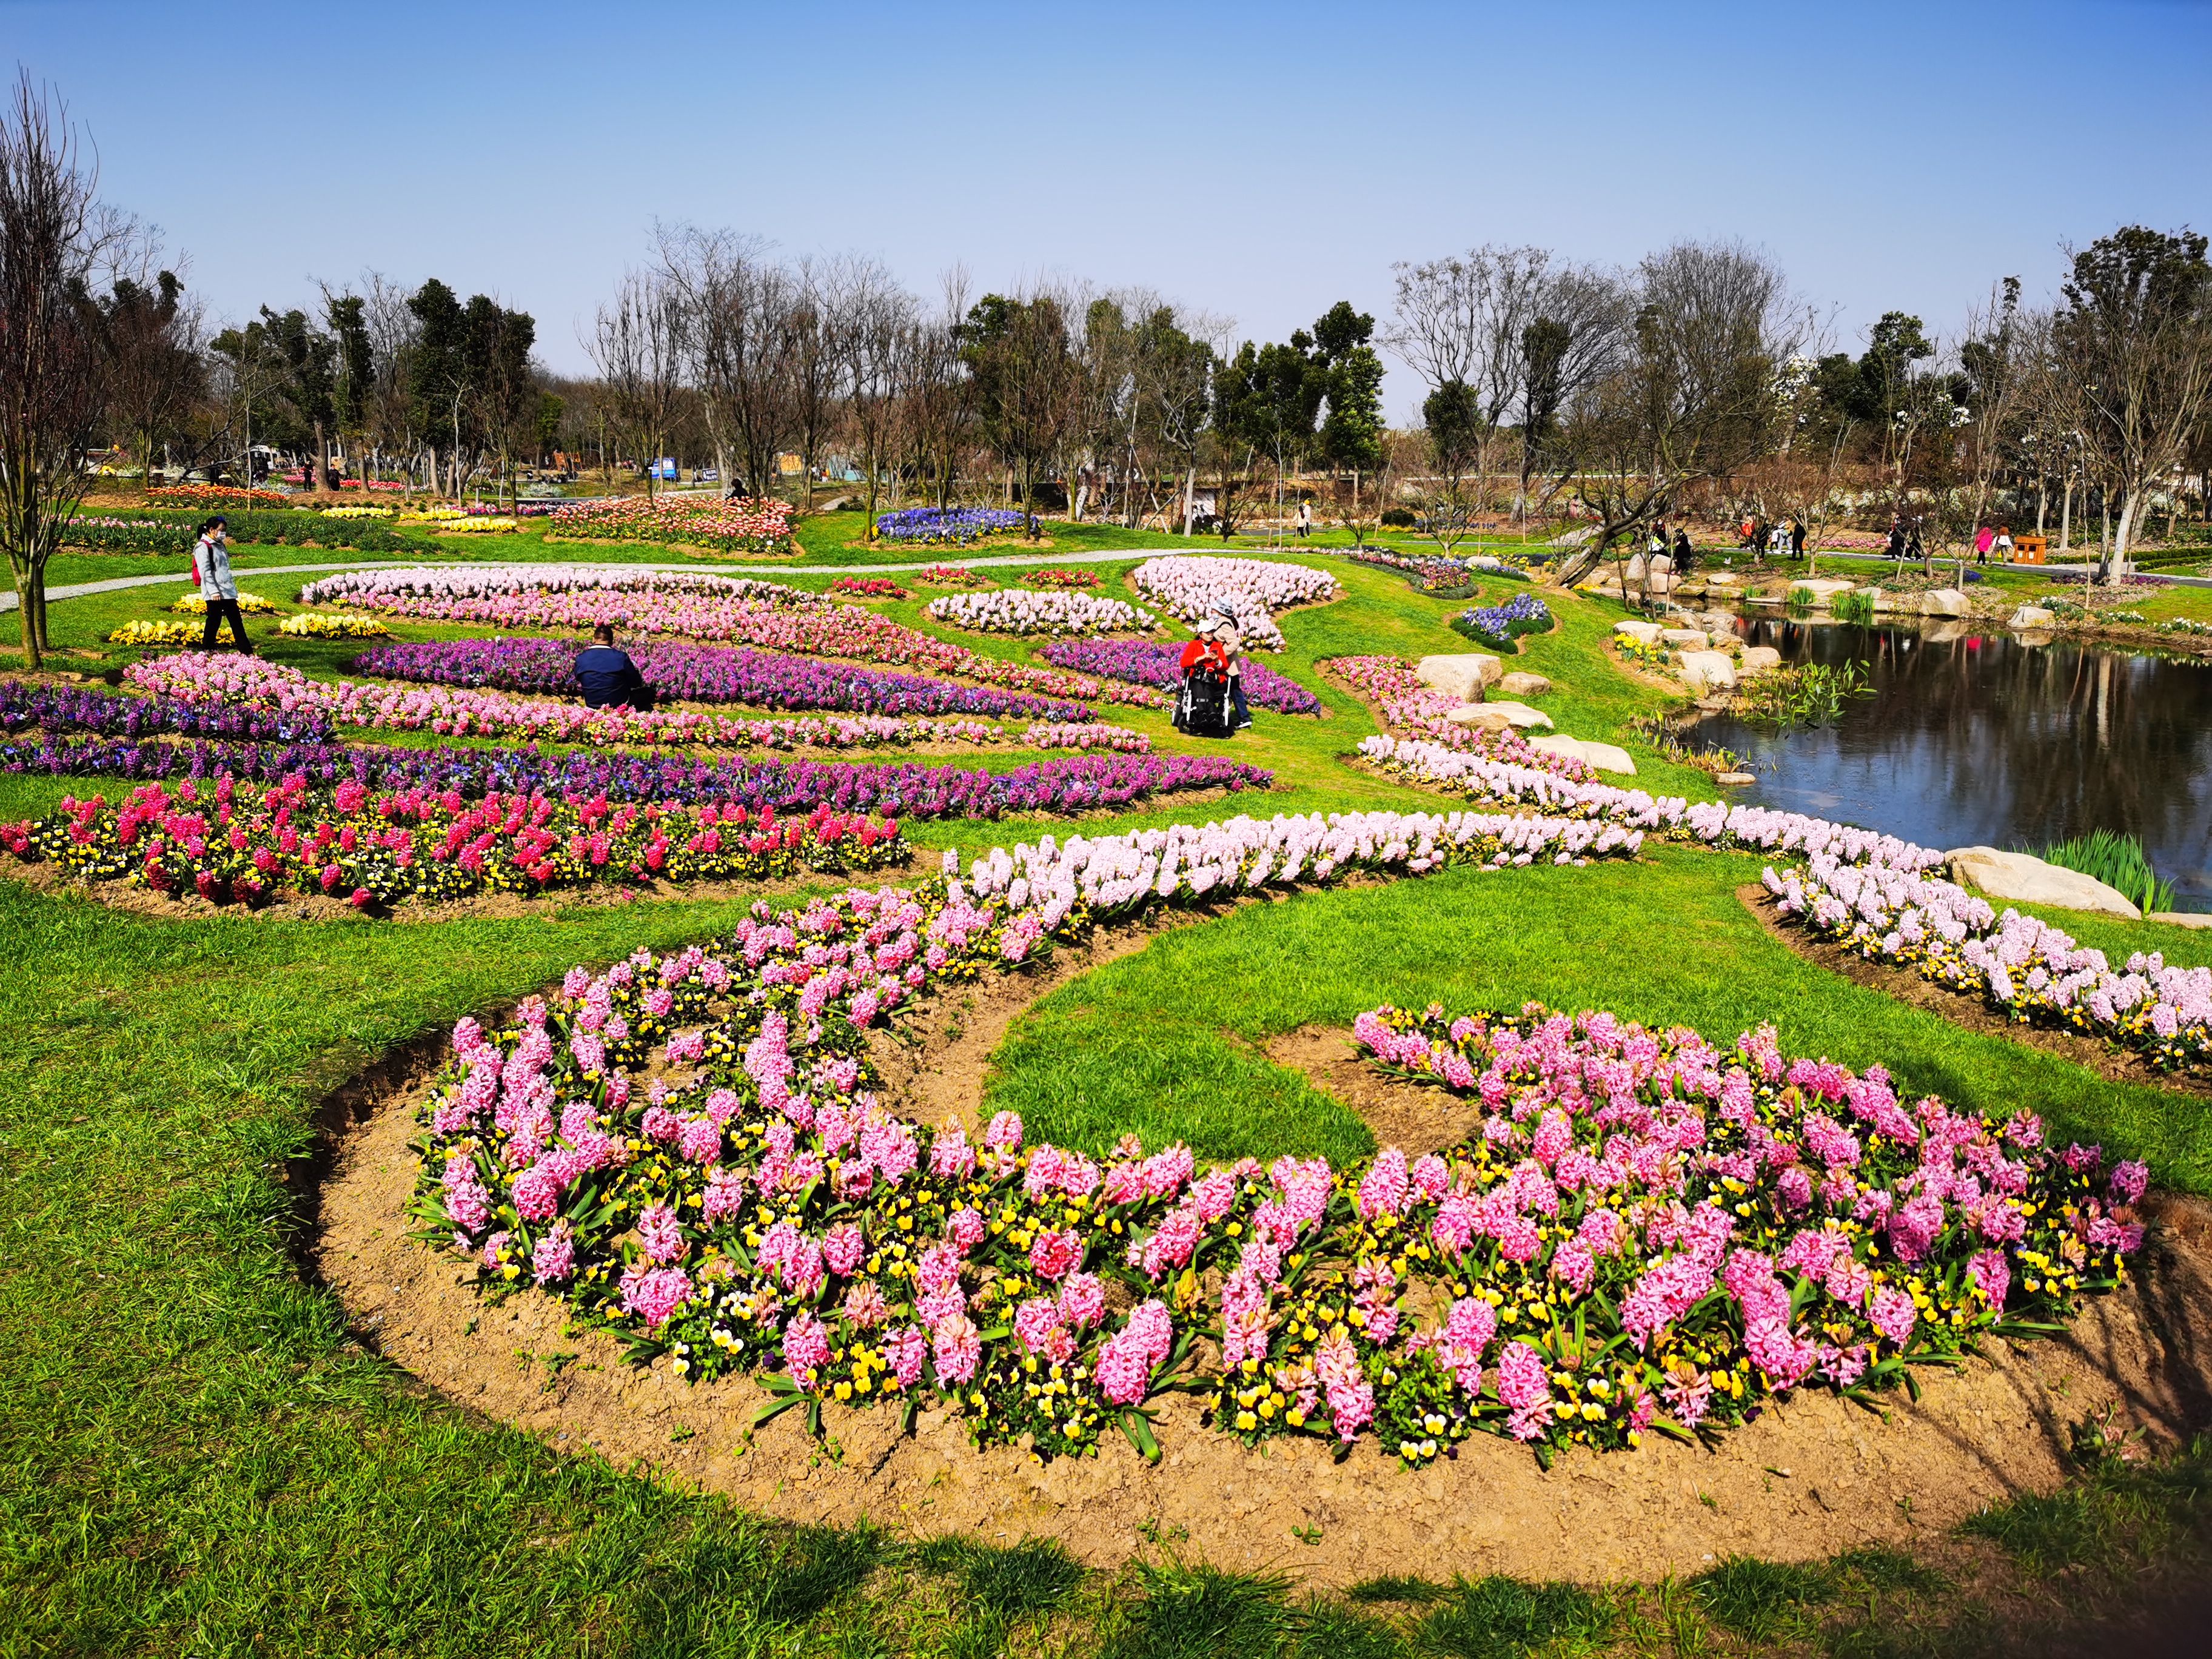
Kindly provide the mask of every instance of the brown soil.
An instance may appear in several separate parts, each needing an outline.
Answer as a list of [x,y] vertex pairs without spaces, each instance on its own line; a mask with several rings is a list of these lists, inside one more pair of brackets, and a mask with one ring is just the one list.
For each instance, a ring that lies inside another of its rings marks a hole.
[[[1574,1453],[1544,1472],[1527,1451],[1486,1435],[1422,1472],[1407,1473],[1366,1442],[1340,1463],[1316,1441],[1286,1441],[1255,1452],[1204,1427],[1188,1395],[1159,1401],[1160,1463],[1151,1466],[1117,1438],[1094,1457],[1036,1465],[1018,1449],[975,1449],[944,1412],[925,1412],[908,1437],[892,1411],[825,1408],[826,1445],[809,1438],[797,1412],[750,1431],[763,1393],[747,1379],[686,1385],[663,1362],[632,1367],[611,1337],[568,1332],[562,1304],[533,1290],[487,1303],[454,1256],[411,1242],[402,1214],[417,1174],[408,1141],[440,1049],[404,1051],[331,1098],[324,1115],[328,1179],[307,1182],[313,1266],[344,1302],[360,1340],[431,1387],[557,1447],[720,1491],[751,1509],[799,1521],[847,1524],[866,1517],[915,1534],[1054,1535],[1095,1565],[1120,1563],[1157,1527],[1225,1567],[1299,1566],[1317,1584],[1341,1584],[1382,1571],[1638,1580],[1695,1571],[1730,1552],[1810,1559],[1863,1544],[1933,1540],[1985,1504],[2058,1486],[2069,1472],[2069,1425],[2107,1404],[2164,1443],[2212,1423],[2212,1208],[2195,1200],[2153,1200],[2154,1235],[2129,1287],[2090,1304],[2066,1338],[2019,1346],[2000,1341],[1954,1372],[1924,1370],[1919,1402],[1897,1395],[1876,1413],[1816,1392],[1775,1407],[1711,1449],[1657,1440],[1633,1454]],[[1129,929],[1035,973],[955,991],[924,1007],[917,1044],[877,1050],[913,1115],[934,1121],[975,1115],[992,1050],[1010,1022],[1043,990],[1145,944],[1151,929]],[[1270,1057],[1297,1066],[1393,1140],[1433,1146],[1457,1133],[1444,1096],[1362,1074],[1340,1032],[1306,1030],[1270,1043]],[[1311,1527],[1320,1543],[1300,1548],[1293,1531]]]
[[1735,895],[1771,936],[1804,959],[1908,1005],[1929,1012],[1963,1029],[2000,1036],[2074,1062],[2113,1082],[2212,1097],[2212,1077],[2160,1071],[2138,1056],[2087,1035],[2014,1021],[1994,1011],[1974,997],[1945,988],[1912,969],[1869,961],[1833,942],[1814,938],[1802,927],[1784,921],[1770,893],[1758,882],[1738,886]]

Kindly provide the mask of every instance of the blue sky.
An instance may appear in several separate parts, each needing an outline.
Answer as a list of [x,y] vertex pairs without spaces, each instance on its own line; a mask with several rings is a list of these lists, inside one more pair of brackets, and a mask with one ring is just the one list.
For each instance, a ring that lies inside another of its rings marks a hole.
[[[921,292],[957,260],[981,289],[1049,274],[1152,286],[1175,301],[1236,318],[1241,335],[1279,338],[1340,298],[1387,313],[1392,264],[1498,240],[1619,263],[1680,237],[1741,237],[1771,252],[1851,348],[1881,311],[1899,307],[1944,330],[1998,276],[2018,273],[2035,296],[2056,283],[2062,240],[2086,241],[2122,222],[2212,225],[2204,204],[2212,145],[2212,6],[2156,0],[1733,5],[1128,3],[1119,6],[468,3],[308,7],[0,0],[2,53],[58,88],[98,146],[105,196],[160,224],[217,313],[294,304],[372,267],[410,285],[430,274],[533,312],[551,365],[581,369],[580,329],[661,218],[752,231],[793,253],[854,249],[878,255]],[[1404,416],[1419,389],[1397,371],[1389,401]]]

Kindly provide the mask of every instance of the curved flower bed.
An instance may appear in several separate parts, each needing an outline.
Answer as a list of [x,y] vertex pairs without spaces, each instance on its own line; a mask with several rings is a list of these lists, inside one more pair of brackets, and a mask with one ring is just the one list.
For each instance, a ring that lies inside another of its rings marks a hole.
[[198,642],[204,632],[203,626],[165,620],[138,618],[112,631],[106,638],[106,642],[144,647],[174,647]]
[[530,895],[592,883],[763,879],[803,869],[823,872],[874,870],[905,862],[910,852],[896,821],[839,814],[824,806],[786,821],[733,802],[692,809],[495,793],[470,802],[456,790],[412,789],[375,794],[356,781],[316,791],[297,773],[263,790],[224,775],[209,787],[142,785],[119,806],[65,797],[58,811],[35,821],[0,824],[0,845],[25,862],[50,861],[83,881],[123,880],[169,896],[194,892],[214,902],[260,902],[285,890],[341,896],[360,908],[413,897],[447,901],[490,890]]
[[1543,599],[1533,593],[1517,593],[1502,605],[1475,606],[1455,615],[1449,623],[1455,631],[1500,652],[1518,653],[1517,638],[1522,635],[1547,632],[1555,625],[1553,617]]
[[[738,648],[664,643],[638,647],[629,653],[647,685],[662,699],[704,702],[741,702],[772,708],[831,709],[883,714],[975,716],[1082,721],[1091,711],[1081,702],[830,663],[805,657]],[[581,696],[573,666],[578,646],[544,637],[394,643],[367,651],[352,661],[356,672],[387,678]]]
[[1449,713],[1461,706],[1459,699],[1427,687],[1404,662],[1395,657],[1358,656],[1330,659],[1322,665],[1346,686],[1375,703],[1385,726],[1436,745],[1495,756],[1519,764],[1583,781],[1594,776],[1592,769],[1578,759],[1533,750],[1516,733],[1492,733],[1447,719]]
[[337,639],[372,639],[389,636],[390,629],[383,623],[372,618],[307,611],[301,611],[288,617],[277,626],[277,633],[294,637]]
[[[232,703],[198,696],[137,696],[98,690],[10,681],[0,683],[0,729],[12,734],[36,726],[51,732],[74,731],[129,738],[161,734],[283,742],[332,738],[334,730],[327,712],[317,708]],[[258,665],[260,659],[228,655],[208,660]],[[125,676],[149,665],[134,663]]]
[[928,544],[942,543],[966,544],[992,533],[1021,527],[1025,521],[1023,514],[1006,509],[969,507],[950,509],[924,507],[901,510],[878,516],[876,532],[884,538]]
[[1525,805],[1713,847],[1796,854],[1803,866],[1761,876],[1783,914],[1869,959],[1909,967],[1948,988],[1975,994],[2021,1023],[2045,1024],[2104,1038],[2166,1069],[2212,1070],[2212,969],[2169,967],[2158,954],[2136,953],[2117,972],[2101,951],[2079,946],[2063,931],[2008,908],[2001,913],[1984,898],[1929,872],[1946,860],[1942,852],[1818,818],[1717,801],[1698,803],[1560,776],[1432,745],[1372,737],[1359,746],[1364,759],[1409,781],[1460,790],[1480,803]]
[[[955,741],[980,744],[1006,740],[1005,729],[973,720],[939,720],[878,715],[828,720],[750,720],[691,710],[640,711],[531,700],[481,690],[319,682],[285,665],[230,654],[189,653],[131,665],[125,677],[137,685],[192,703],[263,708],[321,723],[318,731],[240,732],[237,735],[331,735],[335,725],[431,732],[446,736],[478,736],[605,745],[678,745],[852,748]],[[1149,738],[1109,726],[1055,720],[1030,725],[1019,738],[1026,746],[1150,751]],[[1078,706],[1042,703],[1030,713],[1086,713]]]
[[851,595],[869,599],[902,599],[908,597],[908,591],[890,579],[839,575],[828,585],[828,592]]
[[1021,585],[1040,589],[1094,590],[1102,586],[1102,579],[1096,571],[1075,566],[1051,566],[1024,573],[1017,579]]
[[1138,590],[1170,613],[1188,623],[1200,619],[1218,603],[1226,602],[1234,608],[1242,640],[1247,647],[1282,651],[1285,641],[1269,612],[1295,605],[1332,599],[1341,591],[1335,577],[1328,572],[1288,562],[1198,555],[1176,555],[1146,561],[1131,574]]
[[658,594],[768,602],[792,607],[827,607],[832,603],[816,593],[788,585],[696,571],[646,571],[631,568],[555,565],[494,565],[347,571],[319,578],[302,586],[300,603],[346,605],[444,620],[478,620],[461,609],[478,601],[520,602],[554,596]]
[[565,503],[550,514],[551,528],[562,536],[702,545],[726,551],[768,555],[793,550],[790,531],[793,507],[783,501],[660,495],[653,498],[625,497]]
[[351,603],[392,613],[515,628],[556,627],[584,630],[604,623],[641,631],[736,642],[784,652],[916,667],[1037,696],[1156,706],[1163,700],[1151,690],[1115,686],[983,655],[858,606],[842,605],[792,588],[719,577],[685,575],[684,583],[720,582],[751,593],[695,588],[667,592],[635,573],[570,572],[571,585],[534,586],[512,572],[468,572],[461,590],[448,595],[434,580],[441,572],[389,573],[410,579],[404,583],[377,587],[372,579],[388,573],[351,573],[335,580],[353,585],[341,590],[314,583],[302,592],[302,600]]
[[[1180,647],[1173,643],[1130,640],[1054,641],[1038,647],[1038,654],[1056,665],[1110,679],[1170,690],[1181,684]],[[1317,696],[1303,685],[1259,660],[1245,658],[1243,674],[1247,700],[1251,705],[1290,714],[1316,714],[1322,707]]]
[[556,997],[527,999],[507,1028],[456,1027],[453,1062],[423,1108],[425,1165],[412,1213],[473,1263],[486,1286],[531,1281],[690,1378],[757,1372],[771,1395],[756,1419],[826,1401],[943,1404],[983,1443],[1024,1440],[1040,1457],[1089,1452],[1116,1426],[1156,1455],[1143,1401],[1164,1387],[1200,1391],[1216,1426],[1250,1441],[1299,1432],[1349,1443],[1374,1431],[1386,1452],[1418,1465],[1479,1429],[1550,1449],[1707,1431],[1741,1420],[1764,1395],[1805,1385],[1870,1390],[1992,1328],[2021,1333],[2117,1279],[2144,1170],[2045,1149],[2030,1114],[1999,1122],[1898,1097],[1885,1074],[1784,1059],[1770,1028],[1723,1052],[1684,1030],[1656,1035],[1606,1016],[1361,1017],[1360,1034],[1391,1062],[1480,1097],[1485,1127],[1449,1154],[1411,1160],[1395,1147],[1352,1169],[1291,1158],[1200,1170],[1189,1149],[1121,1143],[1105,1157],[1026,1142],[1020,1120],[1001,1113],[974,1145],[958,1126],[924,1128],[884,1113],[863,1032],[929,988],[1024,962],[1107,921],[1219,894],[1328,881],[1354,872],[1419,875],[1461,861],[1633,851],[1634,832],[1560,820],[1381,813],[1205,825],[1000,850],[913,889],[853,890],[775,916],[760,910],[715,947],[570,972]]
[[[241,592],[237,601],[242,616],[274,615],[279,609],[275,603],[260,595]],[[208,603],[204,594],[192,592],[166,607],[171,613],[204,617]]]
[[947,594],[931,600],[925,611],[933,620],[974,630],[1015,635],[1087,635],[1156,628],[1159,619],[1152,613],[1121,600],[1083,593],[1007,588],[984,593]]
[[300,773],[313,784],[353,781],[386,790],[425,786],[475,799],[492,791],[590,798],[603,793],[617,801],[703,804],[726,801],[790,815],[825,804],[844,811],[880,811],[907,817],[994,819],[1012,814],[1074,814],[1193,790],[1266,788],[1273,773],[1219,757],[1080,755],[1051,758],[1003,772],[908,762],[878,764],[806,760],[696,759],[573,751],[552,756],[526,749],[200,741],[190,744],[62,735],[0,745],[0,772],[155,780],[233,775],[241,781],[279,781]]

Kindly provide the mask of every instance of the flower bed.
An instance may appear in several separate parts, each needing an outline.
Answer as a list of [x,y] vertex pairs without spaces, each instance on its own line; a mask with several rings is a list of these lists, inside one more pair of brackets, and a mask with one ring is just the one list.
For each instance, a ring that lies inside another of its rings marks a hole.
[[549,515],[554,532],[567,537],[700,545],[738,554],[775,555],[796,550],[789,529],[793,509],[789,503],[774,500],[707,498],[662,495],[653,498],[627,497],[563,503]]
[[171,647],[197,643],[204,632],[203,626],[156,619],[138,619],[113,630],[106,637],[106,642],[139,647]]
[[905,862],[911,852],[894,820],[843,816],[826,806],[788,820],[732,802],[685,808],[495,792],[471,802],[455,790],[413,789],[378,794],[351,781],[316,791],[300,773],[262,790],[224,774],[210,786],[149,784],[135,789],[120,806],[65,797],[59,811],[36,821],[0,825],[0,845],[26,862],[48,861],[84,881],[125,880],[168,896],[195,892],[214,902],[261,902],[286,890],[341,896],[362,908],[415,897],[447,901],[489,890],[531,895],[592,883],[764,879],[804,869],[820,872],[874,870]]
[[1461,700],[1428,687],[1399,658],[1377,656],[1335,658],[1326,662],[1327,670],[1351,689],[1374,702],[1386,727],[1451,749],[1478,752],[1518,765],[1577,779],[1587,779],[1594,774],[1582,761],[1530,749],[1516,732],[1492,733],[1447,719]]
[[1453,630],[1501,653],[1516,653],[1519,648],[1516,641],[1522,635],[1549,632],[1554,625],[1554,618],[1543,599],[1533,593],[1517,593],[1502,605],[1471,607],[1449,619]]
[[649,757],[576,751],[548,756],[536,749],[210,741],[181,744],[60,734],[0,745],[0,772],[140,780],[217,777],[274,782],[300,773],[315,785],[352,780],[380,789],[404,790],[422,785],[475,799],[494,791],[692,805],[732,800],[788,815],[825,804],[842,811],[882,811],[906,817],[995,819],[1013,814],[1072,815],[1186,792],[1267,787],[1273,773],[1216,757],[1078,755],[1037,761],[1006,772],[908,762],[878,764],[805,760],[696,759],[664,754]]
[[996,585],[994,579],[982,572],[958,566],[938,565],[918,573],[915,579],[918,584],[972,589],[991,588]]
[[[354,682],[319,683],[286,665],[231,654],[190,653],[131,665],[125,678],[153,693],[209,706],[238,706],[308,715],[322,722],[325,736],[334,725],[604,745],[703,745],[738,748],[873,747],[930,742],[997,743],[1008,740],[1005,729],[972,720],[944,721],[878,716],[838,720],[749,720],[693,711],[639,711],[531,700],[465,687],[403,688]],[[1031,726],[1017,739],[1028,747],[1150,752],[1148,738],[1110,726],[1056,720]]]
[[1091,590],[1102,586],[1101,578],[1095,571],[1072,566],[1054,566],[1028,572],[1017,578],[1018,582],[1035,588],[1069,590]]
[[1334,577],[1327,572],[1287,562],[1196,555],[1176,555],[1146,561],[1131,574],[1139,592],[1186,623],[1199,621],[1218,603],[1226,602],[1234,608],[1242,640],[1248,648],[1284,649],[1285,641],[1269,612],[1291,605],[1334,599],[1341,591]]
[[[1080,702],[846,665],[781,653],[677,643],[636,647],[629,653],[647,685],[663,699],[708,702],[742,702],[774,708],[842,710],[892,715],[958,715],[1082,721],[1091,712]],[[367,651],[353,661],[356,671],[384,678],[577,696],[582,692],[573,672],[577,647],[558,640],[528,638],[396,643]]]
[[757,1373],[770,1395],[755,1420],[828,1401],[944,1406],[982,1443],[1024,1441],[1041,1457],[1090,1452],[1117,1427],[1157,1455],[1143,1402],[1164,1387],[1200,1391],[1215,1426],[1249,1441],[1301,1432],[1347,1445],[1373,1431],[1385,1452],[1415,1465],[1479,1429],[1551,1449],[1716,1431],[1796,1386],[1870,1391],[1992,1329],[2020,1335],[2117,1279],[2143,1169],[2046,1149],[2029,1114],[2000,1122],[1897,1098],[1885,1074],[1784,1059],[1769,1029],[1722,1051],[1686,1030],[1654,1034],[1604,1016],[1362,1017],[1359,1033],[1401,1070],[1420,1070],[1482,1100],[1484,1128],[1449,1154],[1410,1160],[1395,1147],[1347,1170],[1292,1158],[1200,1170],[1188,1148],[1122,1143],[1105,1159],[1026,1141],[1019,1119],[1000,1113],[979,1139],[886,1115],[863,1032],[930,988],[1029,960],[1104,921],[1235,892],[1326,883],[1355,872],[1419,875],[1454,863],[1633,852],[1635,833],[1559,819],[1378,814],[1210,824],[997,851],[913,889],[854,890],[772,916],[761,910],[715,946],[571,972],[552,999],[529,998],[505,1030],[458,1025],[451,1065],[422,1110],[426,1158],[411,1216],[448,1239],[489,1290],[532,1282],[689,1378]]
[[1362,758],[1410,781],[1458,789],[1481,804],[1517,804],[1620,824],[1704,846],[1796,854],[1802,867],[1761,876],[1783,914],[1868,958],[1911,967],[1946,988],[1978,995],[2021,1023],[2045,1024],[2108,1040],[2166,1069],[2212,1070],[2212,968],[2172,968],[2157,954],[2136,953],[2117,972],[2101,951],[2078,947],[2068,934],[1929,873],[1946,860],[1942,852],[1823,819],[1717,801],[1698,803],[1566,777],[1425,744],[1370,737],[1360,744]]
[[284,491],[204,483],[187,483],[171,486],[158,486],[148,489],[144,495],[149,506],[218,510],[226,507],[248,507],[259,505],[283,507],[289,499]]
[[[237,600],[241,614],[249,616],[277,613],[277,605],[262,596],[241,591]],[[173,613],[204,617],[208,608],[206,597],[197,592],[184,596],[166,608]]]
[[511,533],[519,531],[521,527],[516,517],[509,514],[492,515],[468,514],[430,526],[440,536]]
[[[1180,646],[1139,640],[1056,641],[1038,647],[1038,654],[1056,665],[1099,677],[1170,690],[1181,683]],[[1309,689],[1259,660],[1246,658],[1243,675],[1247,699],[1251,705],[1291,714],[1310,714],[1320,712],[1321,702]]]
[[877,533],[884,538],[923,544],[969,544],[988,535],[1024,526],[1024,514],[1006,509],[915,507],[884,514],[877,520]]
[[388,637],[391,630],[383,623],[372,618],[302,611],[288,617],[278,625],[277,633],[294,637],[331,639],[371,639]]
[[[199,696],[166,695],[137,696],[96,690],[10,681],[0,683],[0,729],[12,735],[36,726],[50,732],[78,732],[131,738],[162,734],[284,742],[330,738],[335,732],[328,713],[318,708],[226,702]],[[204,658],[209,664],[237,664],[249,669],[264,666],[260,659],[232,654]],[[127,677],[158,665],[140,662],[125,671]]]
[[848,594],[869,599],[902,599],[909,596],[908,591],[887,578],[860,578],[841,574],[828,585],[829,592]]
[[397,614],[515,628],[552,626],[586,630],[602,623],[642,631],[753,645],[773,650],[908,665],[1043,697],[1109,701],[1149,708],[1164,701],[1151,690],[1115,685],[986,656],[866,610],[780,585],[684,574],[669,578],[647,573],[567,570],[540,584],[526,573],[477,569],[452,572],[459,580],[448,586],[435,571],[356,572],[309,585],[301,590],[301,603],[341,603]]
[[1157,616],[1124,601],[1078,592],[1032,591],[1012,587],[987,593],[947,594],[929,601],[925,612],[933,620],[974,630],[1019,635],[1087,636],[1107,633],[1150,629],[1158,625]]

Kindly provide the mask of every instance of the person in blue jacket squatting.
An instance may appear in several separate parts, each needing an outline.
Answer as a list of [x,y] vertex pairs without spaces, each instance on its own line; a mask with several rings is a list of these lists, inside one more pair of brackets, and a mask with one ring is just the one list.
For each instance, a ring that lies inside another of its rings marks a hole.
[[592,646],[576,656],[573,671],[581,686],[586,705],[591,708],[623,707],[642,713],[653,708],[653,695],[629,656],[616,645],[612,625],[602,623],[594,628]]

